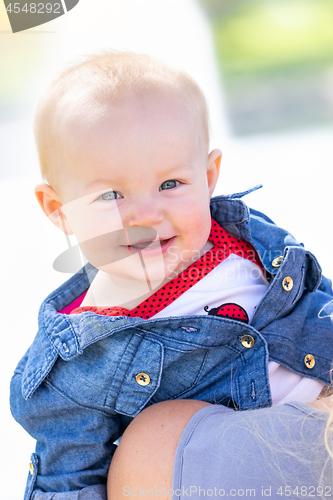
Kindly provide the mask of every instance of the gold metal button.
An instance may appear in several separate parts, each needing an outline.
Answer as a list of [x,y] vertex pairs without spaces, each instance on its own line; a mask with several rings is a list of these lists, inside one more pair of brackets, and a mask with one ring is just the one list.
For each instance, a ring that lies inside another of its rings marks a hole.
[[31,460],[29,463],[29,471],[32,476],[34,473],[34,466]]
[[283,256],[280,256],[276,258],[272,261],[272,266],[275,268],[277,268],[281,266],[283,260]]
[[251,336],[247,334],[241,337],[241,343],[244,347],[248,348],[252,348],[254,346],[255,342],[254,338]]
[[148,385],[150,383],[150,379],[149,375],[148,375],[144,373],[139,373],[136,377],[136,381],[139,385],[144,386]]
[[306,355],[304,359],[304,363],[307,368],[312,369],[315,365],[315,359],[313,355],[309,354],[307,355]]
[[282,283],[282,287],[287,291],[291,291],[291,290],[293,287],[293,279],[290,277],[285,277]]

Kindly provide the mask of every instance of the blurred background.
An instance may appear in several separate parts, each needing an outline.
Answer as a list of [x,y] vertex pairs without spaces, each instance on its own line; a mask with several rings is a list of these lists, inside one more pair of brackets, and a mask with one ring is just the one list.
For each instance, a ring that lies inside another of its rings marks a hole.
[[333,3],[329,0],[235,0],[231,1],[211,0],[199,0],[208,14],[211,22],[217,61],[223,80],[223,86],[232,133],[239,136],[262,133],[332,126],[333,111]]
[[65,238],[46,218],[34,197],[33,188],[40,178],[32,130],[33,115],[39,96],[48,83],[67,65],[81,56],[102,49],[132,50],[157,56],[184,68],[198,81],[208,100],[211,123],[211,148],[218,147],[223,151],[222,171],[215,194],[237,193],[261,182],[264,187],[243,199],[250,206],[264,212],[278,224],[288,229],[317,256],[327,276],[333,277],[332,170],[333,116],[333,3],[328,0],[95,0],[80,0],[77,6],[66,14],[44,25],[12,34],[3,2],[0,3],[0,187],[2,236],[0,246],[2,269],[1,303],[3,312],[2,333],[5,345],[0,354],[2,421],[0,439],[5,452],[0,455],[0,467],[4,479],[0,494],[0,500],[19,500],[23,495],[30,454],[34,448],[33,440],[12,420],[8,408],[9,381],[16,364],[32,341],[37,329],[37,314],[41,301],[70,276],[53,271],[52,262],[67,246]]

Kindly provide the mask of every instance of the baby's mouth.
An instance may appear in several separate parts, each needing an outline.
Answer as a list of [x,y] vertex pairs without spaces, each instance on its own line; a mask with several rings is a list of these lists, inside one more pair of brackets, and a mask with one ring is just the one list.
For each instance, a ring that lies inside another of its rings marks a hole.
[[149,240],[138,242],[134,244],[128,246],[129,249],[135,249],[139,250],[148,249],[153,249],[157,248],[162,247],[168,243],[172,238],[168,238],[170,239],[152,240],[154,241]]

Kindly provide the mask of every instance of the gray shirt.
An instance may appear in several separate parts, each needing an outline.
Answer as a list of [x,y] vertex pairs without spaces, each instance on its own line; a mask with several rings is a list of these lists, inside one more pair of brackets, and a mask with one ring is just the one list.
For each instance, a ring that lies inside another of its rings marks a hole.
[[213,499],[224,497],[242,498],[255,497],[282,500],[287,497],[294,499],[314,498],[333,498],[333,460],[329,455],[325,446],[324,436],[328,415],[302,403],[289,403],[280,406],[250,411],[239,412],[217,405],[206,407],[197,412],[188,423],[179,442],[175,459],[173,483],[173,500],[189,498],[196,499],[209,497]]

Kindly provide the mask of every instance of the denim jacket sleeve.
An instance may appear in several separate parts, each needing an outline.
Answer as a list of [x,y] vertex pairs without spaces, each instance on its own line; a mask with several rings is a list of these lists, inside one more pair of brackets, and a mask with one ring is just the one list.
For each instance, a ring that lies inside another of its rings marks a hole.
[[112,455],[116,447],[113,443],[120,435],[120,424],[119,417],[93,408],[83,407],[61,392],[46,379],[38,388],[30,398],[26,399],[22,394],[22,385],[23,367],[27,354],[19,364],[12,379],[11,386],[11,410],[16,420],[37,440],[36,451],[31,458],[29,475],[25,493],[24,500],[106,500],[106,481],[108,470]]

